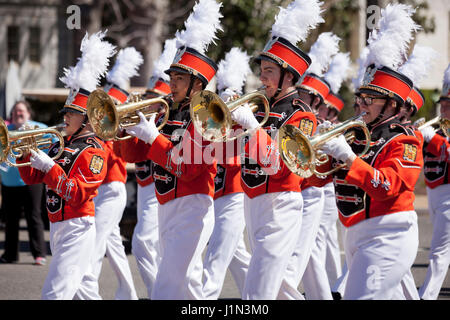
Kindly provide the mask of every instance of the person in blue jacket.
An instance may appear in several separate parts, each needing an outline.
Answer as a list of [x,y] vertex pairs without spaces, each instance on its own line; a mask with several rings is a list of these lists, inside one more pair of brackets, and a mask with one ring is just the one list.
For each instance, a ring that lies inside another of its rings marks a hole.
[[[46,243],[44,237],[44,223],[41,215],[43,188],[43,184],[26,185],[20,176],[18,169],[15,167],[8,166],[3,162],[0,166],[2,204],[2,210],[5,220],[5,235],[4,252],[0,258],[0,263],[15,263],[19,261],[19,223],[23,212],[26,219],[29,239],[29,247],[34,260],[34,265],[45,265],[47,252]],[[48,127],[45,124],[31,120],[33,113],[30,104],[26,101],[17,101],[11,111],[11,121],[8,127],[8,131],[25,129],[29,126],[43,128]],[[11,162],[15,161],[11,156],[10,158]]]

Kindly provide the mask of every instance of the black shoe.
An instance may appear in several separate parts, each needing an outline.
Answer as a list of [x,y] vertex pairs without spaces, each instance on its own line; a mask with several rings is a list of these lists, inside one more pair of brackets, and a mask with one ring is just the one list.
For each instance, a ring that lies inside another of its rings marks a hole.
[[9,260],[7,259],[3,256],[1,256],[0,259],[0,264],[11,264],[16,263],[19,261],[17,260]]
[[331,292],[333,299],[334,300],[342,300],[341,294],[338,292]]

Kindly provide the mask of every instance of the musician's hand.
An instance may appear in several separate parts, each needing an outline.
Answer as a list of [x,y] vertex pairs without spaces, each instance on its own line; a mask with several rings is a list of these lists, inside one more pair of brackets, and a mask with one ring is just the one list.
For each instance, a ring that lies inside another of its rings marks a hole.
[[240,96],[232,90],[233,89],[228,88],[226,89],[220,93],[220,97],[224,102],[228,102],[234,100]]
[[429,143],[434,136],[435,134],[435,130],[432,126],[428,126],[421,129],[420,130],[423,136],[425,142]]
[[347,163],[347,165],[351,165],[351,164],[356,158],[355,154],[347,142],[344,135],[342,134],[332,139],[324,144],[321,149],[324,153],[331,156],[337,160]]
[[136,137],[141,140],[147,143],[152,144],[159,134],[160,134],[155,124],[155,119],[156,115],[154,112],[151,116],[149,120],[146,119],[142,112],[138,112],[139,118],[140,116],[140,121],[137,125],[126,128],[126,132],[131,135]]
[[240,106],[231,113],[231,118],[245,129],[253,129],[258,128],[259,124],[254,115],[251,109],[248,105],[247,103],[241,106]]
[[36,150],[31,150],[31,155],[30,159],[31,163],[31,167],[32,167],[45,173],[48,173],[55,164],[55,163],[46,153],[41,150],[35,151]]
[[316,130],[315,135],[317,135],[325,131],[332,126],[332,123],[330,121],[326,120],[324,121],[318,125]]

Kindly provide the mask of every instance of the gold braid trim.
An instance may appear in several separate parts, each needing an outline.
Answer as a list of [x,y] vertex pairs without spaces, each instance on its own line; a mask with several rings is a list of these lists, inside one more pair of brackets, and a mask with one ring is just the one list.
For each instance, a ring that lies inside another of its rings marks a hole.
[[64,105],[64,108],[70,108],[80,111],[84,113],[86,113],[86,109],[85,109],[81,107],[77,106],[70,104],[72,105]]
[[381,93],[381,94],[389,96],[391,98],[392,98],[396,95],[391,91],[389,91],[385,89],[375,86],[371,85],[372,86],[365,85],[367,86],[362,86],[357,90],[363,89],[367,89],[375,91]]
[[268,56],[268,57],[273,59],[279,63],[282,67],[286,69],[289,66],[288,63],[283,60],[277,56],[269,52],[263,52],[259,54],[262,55]]

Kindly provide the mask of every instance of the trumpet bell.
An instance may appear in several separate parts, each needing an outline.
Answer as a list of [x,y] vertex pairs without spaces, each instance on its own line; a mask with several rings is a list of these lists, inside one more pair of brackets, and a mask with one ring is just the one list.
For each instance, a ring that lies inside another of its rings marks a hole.
[[110,98],[108,94],[102,90],[96,89],[94,94],[90,94],[88,100],[88,105],[97,106],[95,107],[87,108],[87,114],[91,125],[98,136],[104,140],[112,140],[116,135],[116,133],[119,129],[119,125],[118,116],[114,101]]
[[314,151],[313,153],[313,148],[307,136],[298,128],[292,125],[288,124],[279,128],[278,139],[278,144],[280,147],[280,156],[288,168],[295,174],[303,178],[308,178],[314,174],[316,159]]
[[363,114],[351,118],[338,125],[329,128],[309,139],[299,128],[288,124],[283,126],[279,130],[278,140],[280,157],[285,163],[288,168],[294,173],[304,178],[308,178],[314,174],[319,177],[325,177],[346,166],[346,164],[341,164],[337,165],[332,169],[326,172],[320,172],[315,169],[320,166],[329,161],[327,155],[320,151],[321,147],[327,142],[343,133],[347,142],[353,141],[355,137],[355,133],[350,130],[357,128],[361,129],[365,137],[365,145],[363,151],[357,156],[361,157],[367,153],[370,147],[371,136],[369,130],[364,122],[359,119]]
[[58,139],[60,144],[59,147],[58,152],[52,159],[57,159],[62,153],[64,149],[64,139],[61,130],[65,125],[59,125],[51,127],[29,129],[20,131],[20,130],[9,131],[4,121],[0,117],[0,162],[4,162],[10,166],[21,167],[31,165],[31,162],[29,162],[18,164],[10,161],[10,157],[14,159],[20,158],[26,153],[30,152],[30,150],[47,149],[53,144],[52,139],[48,136],[53,135]]
[[3,119],[0,118],[0,162],[5,162],[7,159],[9,152],[10,148],[9,143],[9,136],[7,127]]
[[232,125],[231,113],[223,111],[228,109],[226,105],[218,95],[210,91],[204,90],[194,94],[191,100],[191,110],[190,108],[191,117],[194,126],[201,135],[208,141],[223,141],[223,138],[229,135]]
[[254,113],[262,106],[265,115],[263,119],[259,124],[258,128],[262,127],[269,117],[270,111],[270,106],[267,98],[263,95],[262,90],[249,93],[233,101],[225,103],[218,95],[210,91],[204,90],[197,93],[192,97],[190,107],[190,113],[193,124],[196,129],[206,140],[214,142],[223,142],[235,140],[249,132],[243,130],[240,134],[231,135],[232,128],[236,123],[231,119],[231,114],[235,109],[247,102]]
[[131,138],[131,136],[119,137],[117,135],[120,129],[135,125],[139,123],[140,119],[136,112],[142,112],[147,119],[153,114],[159,115],[161,110],[160,104],[164,105],[165,113],[162,123],[158,127],[158,131],[166,124],[169,116],[169,104],[162,98],[156,98],[132,102],[120,105],[116,105],[113,99],[107,93],[100,89],[95,89],[89,96],[87,103],[87,114],[91,125],[96,135],[105,141],[114,140],[123,140]]

